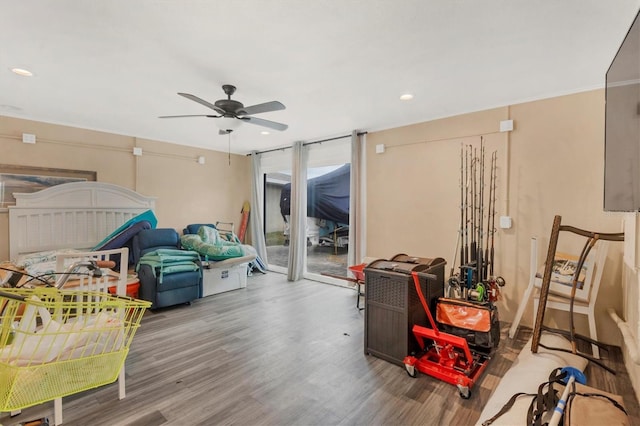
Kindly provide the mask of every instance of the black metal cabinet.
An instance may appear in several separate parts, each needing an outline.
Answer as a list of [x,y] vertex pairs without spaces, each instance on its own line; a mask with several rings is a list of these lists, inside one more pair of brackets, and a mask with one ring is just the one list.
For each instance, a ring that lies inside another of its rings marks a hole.
[[415,288],[411,272],[427,272],[430,277],[420,277],[421,288],[431,312],[434,316],[437,299],[443,296],[444,288],[444,267],[446,262],[441,258],[430,259],[398,255],[390,260],[378,260],[365,267],[365,309],[364,352],[402,366],[404,358],[413,352],[419,351],[419,346],[412,332],[413,325],[417,324],[430,327],[427,316],[422,306]]

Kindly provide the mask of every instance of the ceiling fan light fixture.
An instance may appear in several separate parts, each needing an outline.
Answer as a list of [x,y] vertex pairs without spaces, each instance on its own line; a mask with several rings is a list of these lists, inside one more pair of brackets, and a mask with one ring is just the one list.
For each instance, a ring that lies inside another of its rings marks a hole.
[[242,124],[241,120],[231,117],[223,117],[216,118],[216,123],[217,127],[221,130],[228,131],[232,131],[238,128]]
[[262,133],[260,134],[265,135],[269,135],[270,133],[270,132],[265,130],[260,132]]
[[413,95],[409,93],[405,93],[400,96],[400,100],[406,101],[411,100],[412,100],[414,96]]
[[277,101],[271,101],[245,107],[241,102],[231,99],[231,95],[235,92],[235,87],[231,85],[224,85],[223,89],[228,98],[218,100],[212,103],[189,93],[178,92],[178,95],[195,102],[215,111],[218,115],[208,114],[199,114],[160,116],[159,118],[205,117],[216,119],[216,125],[219,129],[219,134],[228,134],[241,126],[242,122],[247,122],[253,125],[261,126],[280,131],[286,130],[289,127],[285,124],[255,117],[252,115],[286,109],[284,105]]

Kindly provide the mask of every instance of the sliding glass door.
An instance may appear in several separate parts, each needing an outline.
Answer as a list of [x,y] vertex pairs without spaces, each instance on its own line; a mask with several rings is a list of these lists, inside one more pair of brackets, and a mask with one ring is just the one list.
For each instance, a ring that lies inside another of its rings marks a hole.
[[345,138],[328,142],[308,145],[307,176],[307,241],[306,276],[310,278],[328,281],[325,277],[329,275],[347,277],[347,263],[349,232],[350,172],[350,138]]
[[[349,231],[350,215],[351,137],[320,143],[312,143],[304,146],[306,162],[306,176],[302,178],[301,184],[306,186],[306,208],[301,209],[305,217],[305,235],[303,252],[304,260],[304,276],[311,279],[347,285],[347,281],[335,277],[348,277]],[[292,154],[290,149],[260,154],[260,165],[264,186],[264,225],[267,255],[270,270],[287,273],[291,246],[295,241],[290,238],[290,230],[292,206],[291,188],[292,182]]]
[[291,150],[284,150],[261,154],[261,169],[263,173],[264,191],[264,225],[267,255],[270,270],[287,273],[289,250],[289,235],[288,212],[285,208],[288,202],[286,195],[286,187],[290,188],[291,178]]

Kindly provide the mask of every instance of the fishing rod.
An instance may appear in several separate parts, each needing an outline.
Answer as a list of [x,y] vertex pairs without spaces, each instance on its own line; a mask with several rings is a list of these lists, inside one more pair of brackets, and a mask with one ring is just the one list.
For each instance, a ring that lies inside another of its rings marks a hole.
[[485,150],[482,135],[480,141],[480,159],[479,182],[479,192],[478,215],[478,226],[477,230],[478,234],[478,245],[477,249],[478,251],[477,260],[478,258],[477,267],[477,282],[480,283],[484,281],[485,267],[482,249],[483,243],[483,233],[484,211],[484,184]]
[[[458,241],[460,242],[460,266],[464,265],[465,259],[465,250],[464,245],[462,242],[463,234],[465,230],[465,209],[466,207],[464,203],[465,182],[464,179],[464,145],[465,144],[461,143],[460,152],[460,226],[459,237]],[[455,264],[455,258],[452,267],[452,272]],[[457,246],[456,248],[456,255],[457,253]]]
[[469,255],[469,221],[470,217],[469,210],[469,203],[470,179],[469,175],[470,171],[469,153],[469,149],[468,145],[465,149],[465,215],[465,233],[464,237],[465,241],[463,266],[469,262],[470,253]]
[[464,162],[463,161],[463,144],[461,144],[460,151],[460,183],[459,181],[460,189],[460,224],[459,229],[457,233],[456,245],[454,251],[453,260],[451,264],[450,276],[454,276],[455,266],[457,261],[458,251],[460,249],[460,266],[462,266],[463,256],[463,244],[461,243],[463,234],[464,219],[464,215],[463,178],[464,178],[463,169]]
[[[495,152],[491,155],[490,171],[489,194],[487,216],[487,228],[486,234],[487,238],[485,242],[485,260],[487,264],[486,268],[489,268],[489,271],[492,271],[492,266],[490,266],[491,257],[489,251],[489,241],[492,234],[491,226],[493,199],[495,196],[494,179],[493,181],[494,173],[494,158]],[[491,278],[492,273],[486,275],[487,269],[485,269],[485,277]]]
[[491,176],[493,191],[493,203],[491,215],[491,230],[490,228],[491,236],[490,259],[490,276],[494,278],[494,243],[495,229],[496,197],[496,193],[497,165],[497,151],[494,151],[492,155],[492,176]]
[[471,187],[471,193],[472,191],[471,200],[472,205],[471,208],[471,223],[472,221],[471,229],[471,239],[470,260],[471,264],[477,260],[477,247],[476,240],[477,232],[476,224],[477,188],[477,183],[476,176],[477,162],[476,153],[472,147],[470,147],[471,153],[471,180],[472,178]]

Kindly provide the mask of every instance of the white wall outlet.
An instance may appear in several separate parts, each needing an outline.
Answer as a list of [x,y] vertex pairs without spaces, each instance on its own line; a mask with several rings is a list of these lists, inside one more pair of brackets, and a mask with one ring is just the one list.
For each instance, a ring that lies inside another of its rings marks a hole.
[[501,216],[500,219],[499,224],[501,229],[510,229],[512,226],[512,218],[509,216]]
[[31,134],[23,133],[22,135],[22,139],[23,143],[34,144],[36,143],[36,136],[35,134]]
[[380,154],[385,152],[385,145],[383,144],[377,144],[375,148],[377,154]]
[[134,147],[133,150],[133,155],[136,156],[142,156],[142,148],[138,147]]
[[513,120],[502,120],[504,121],[500,121],[500,132],[505,132],[514,130],[513,129]]

